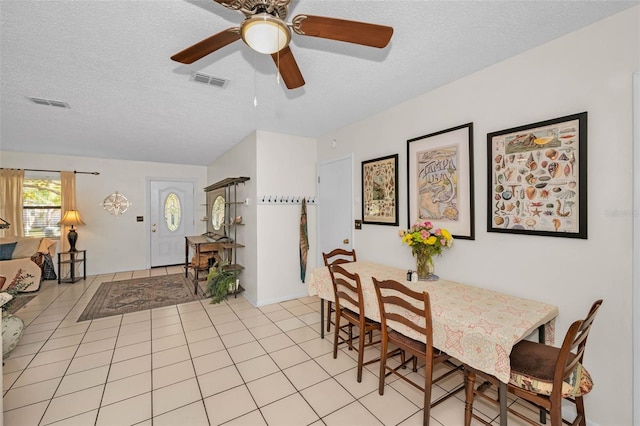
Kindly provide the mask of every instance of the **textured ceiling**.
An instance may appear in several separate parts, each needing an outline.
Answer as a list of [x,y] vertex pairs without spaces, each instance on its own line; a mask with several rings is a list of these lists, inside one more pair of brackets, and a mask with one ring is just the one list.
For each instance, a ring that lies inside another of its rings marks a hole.
[[[292,0],[288,18],[303,13],[361,21],[393,26],[394,33],[390,44],[383,50],[294,34],[291,46],[307,85],[290,91],[277,81],[274,63],[269,56],[259,55],[238,41],[188,66],[171,61],[169,56],[217,32],[239,24],[244,16],[212,1],[186,0],[66,0],[62,1],[0,0],[1,95],[0,112],[0,149],[7,150],[200,165],[207,165],[256,129],[308,137],[318,137],[548,41],[640,3],[636,1],[440,1]],[[230,80],[224,89],[190,81],[195,71]],[[71,109],[32,104],[27,96],[67,102]]]

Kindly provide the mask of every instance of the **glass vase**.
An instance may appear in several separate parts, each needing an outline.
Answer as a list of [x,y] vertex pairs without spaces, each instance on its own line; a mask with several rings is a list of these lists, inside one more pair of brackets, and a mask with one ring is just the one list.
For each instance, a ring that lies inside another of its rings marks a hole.
[[437,280],[440,278],[433,273],[434,269],[433,261],[431,256],[427,254],[423,253],[416,253],[416,264],[418,279],[424,281],[432,281]]

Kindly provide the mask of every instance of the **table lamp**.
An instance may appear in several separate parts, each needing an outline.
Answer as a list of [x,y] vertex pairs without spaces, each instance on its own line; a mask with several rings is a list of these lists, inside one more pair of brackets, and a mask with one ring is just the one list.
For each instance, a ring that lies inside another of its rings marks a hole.
[[73,252],[77,251],[75,247],[77,239],[77,233],[73,226],[85,225],[80,215],[79,211],[75,210],[67,210],[62,218],[58,224],[61,225],[70,225],[71,227],[68,233],[68,239],[70,246],[69,251]]

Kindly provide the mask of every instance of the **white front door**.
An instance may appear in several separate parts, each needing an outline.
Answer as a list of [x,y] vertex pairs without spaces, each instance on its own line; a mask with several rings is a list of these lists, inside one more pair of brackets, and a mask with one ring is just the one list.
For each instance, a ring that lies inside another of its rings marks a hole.
[[318,188],[318,226],[317,230],[318,240],[318,265],[323,265],[322,253],[331,251],[336,248],[351,250],[353,243],[352,239],[353,229],[352,225],[353,217],[353,177],[352,156],[344,158],[319,163],[318,172],[319,179]]
[[185,236],[193,235],[195,227],[194,216],[194,181],[180,181],[150,180],[149,184],[150,192],[150,263],[151,267],[181,264],[185,262]]

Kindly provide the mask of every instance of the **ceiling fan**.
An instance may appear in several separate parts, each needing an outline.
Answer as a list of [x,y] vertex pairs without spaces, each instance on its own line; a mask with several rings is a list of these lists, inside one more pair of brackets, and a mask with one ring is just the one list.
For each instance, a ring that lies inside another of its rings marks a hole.
[[393,33],[393,27],[327,17],[301,14],[294,17],[290,24],[285,22],[288,12],[288,7],[291,0],[213,0],[230,9],[236,10],[245,15],[245,20],[237,27],[230,28],[209,37],[191,46],[172,56],[172,60],[186,64],[190,64],[240,39],[257,52],[271,55],[288,89],[294,89],[303,86],[305,82],[289,46],[292,31],[299,35],[323,38],[380,48],[384,48],[389,42]]

